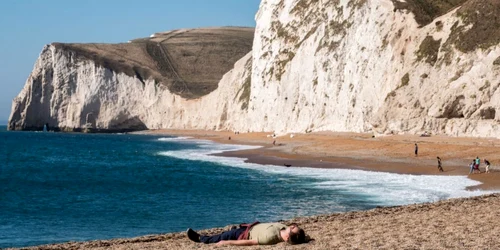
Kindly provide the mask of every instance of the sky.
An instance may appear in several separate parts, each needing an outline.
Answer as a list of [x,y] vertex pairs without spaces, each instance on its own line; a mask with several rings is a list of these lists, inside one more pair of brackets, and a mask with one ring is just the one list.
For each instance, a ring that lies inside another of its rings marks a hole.
[[135,38],[148,37],[153,33],[183,28],[212,27],[217,26],[240,26],[255,27],[255,15],[260,4],[260,0],[133,0],[82,0],[78,1],[58,0],[1,0],[0,6],[0,124],[6,124],[10,114],[12,101],[22,89],[44,45],[54,42],[83,43],[97,42],[102,43],[121,43]]

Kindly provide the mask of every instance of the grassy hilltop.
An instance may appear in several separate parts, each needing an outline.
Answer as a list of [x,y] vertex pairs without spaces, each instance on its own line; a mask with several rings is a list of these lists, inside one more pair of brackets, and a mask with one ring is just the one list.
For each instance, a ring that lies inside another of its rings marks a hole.
[[136,77],[143,82],[148,79],[154,79],[157,84],[163,84],[168,87],[171,92],[186,98],[198,98],[211,92],[217,88],[218,83],[222,76],[230,70],[235,62],[251,51],[254,33],[254,28],[236,27],[186,29],[157,33],[148,38],[135,39],[127,43],[113,44],[102,44],[52,43],[56,48],[64,50],[79,59],[93,60],[99,65],[114,71],[124,73],[130,76]]

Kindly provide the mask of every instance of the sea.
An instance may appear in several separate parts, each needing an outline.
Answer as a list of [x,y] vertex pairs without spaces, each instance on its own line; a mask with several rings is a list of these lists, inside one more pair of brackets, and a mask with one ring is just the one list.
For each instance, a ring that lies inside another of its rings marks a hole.
[[466,187],[480,184],[463,176],[441,176],[407,175],[344,169],[317,169],[304,166],[290,167],[244,163],[245,159],[215,156],[216,153],[254,148],[256,146],[218,144],[211,141],[163,135],[119,134],[96,134],[7,131],[5,126],[0,126],[0,248],[30,246],[53,243],[132,237],[154,234],[185,231],[189,227],[196,230],[256,221],[267,222],[290,219],[296,217],[372,209],[378,206],[390,206],[429,202],[458,197],[466,197],[486,194],[486,191],[467,191]]

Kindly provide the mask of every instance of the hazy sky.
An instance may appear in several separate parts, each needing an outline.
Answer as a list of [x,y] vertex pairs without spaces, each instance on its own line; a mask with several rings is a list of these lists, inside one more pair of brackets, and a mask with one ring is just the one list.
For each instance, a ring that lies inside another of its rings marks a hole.
[[254,18],[261,0],[141,0],[82,0],[78,1],[60,0],[1,0],[0,6],[0,124],[5,124],[9,117],[13,98],[18,94],[23,87],[44,45],[53,42],[92,42],[113,43],[126,42],[134,38],[147,37],[156,32],[165,31],[182,28],[190,28],[214,26],[255,26]]

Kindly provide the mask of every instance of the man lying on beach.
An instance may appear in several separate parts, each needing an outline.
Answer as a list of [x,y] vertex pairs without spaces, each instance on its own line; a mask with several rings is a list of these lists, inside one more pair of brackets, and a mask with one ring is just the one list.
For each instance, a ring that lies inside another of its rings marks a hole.
[[297,224],[292,224],[289,226],[279,223],[260,223],[256,222],[251,224],[241,224],[239,228],[235,228],[217,235],[210,236],[200,235],[190,228],[186,232],[189,239],[195,242],[201,242],[206,244],[215,243],[219,246],[224,245],[248,246],[253,245],[270,245],[277,244],[281,242],[286,242],[292,244],[301,244],[307,242],[305,233],[303,229],[299,228]]

